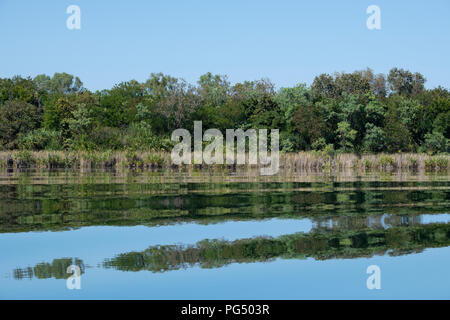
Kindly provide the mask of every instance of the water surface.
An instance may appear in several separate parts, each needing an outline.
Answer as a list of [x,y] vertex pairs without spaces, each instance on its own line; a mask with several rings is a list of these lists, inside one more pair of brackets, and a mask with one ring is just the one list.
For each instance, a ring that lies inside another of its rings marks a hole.
[[[263,177],[245,172],[184,172],[26,172],[0,172],[0,298],[51,299],[413,299],[450,299],[450,219],[449,210],[450,183],[447,175],[379,174],[330,176],[321,174],[282,173],[272,177]],[[375,264],[381,268],[381,290],[368,290],[366,268]],[[78,265],[81,270],[81,290],[67,290],[66,280],[71,275],[66,272],[68,265]]]

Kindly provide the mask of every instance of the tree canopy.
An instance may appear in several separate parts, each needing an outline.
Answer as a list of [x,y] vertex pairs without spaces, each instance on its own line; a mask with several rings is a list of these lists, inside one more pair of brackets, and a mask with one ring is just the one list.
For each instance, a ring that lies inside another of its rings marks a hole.
[[376,74],[370,69],[348,73],[321,74],[316,77],[310,86],[301,83],[293,87],[276,89],[274,84],[267,79],[231,84],[226,76],[207,73],[201,76],[196,84],[190,84],[181,79],[160,73],[152,73],[144,83],[133,80],[120,83],[109,89],[93,92],[86,89],[78,77],[65,73],[56,73],[52,76],[42,74],[32,78],[15,77],[0,79],[0,149],[6,150],[17,149],[47,150],[58,149],[83,150],[114,149],[166,150],[171,147],[170,136],[172,131],[178,128],[193,129],[193,121],[202,121],[204,130],[211,128],[224,129],[273,128],[280,129],[280,145],[283,151],[318,150],[326,148],[344,152],[419,152],[442,153],[449,152],[450,124],[450,90],[441,87],[430,89],[425,88],[426,79],[422,74],[393,67],[388,75]]

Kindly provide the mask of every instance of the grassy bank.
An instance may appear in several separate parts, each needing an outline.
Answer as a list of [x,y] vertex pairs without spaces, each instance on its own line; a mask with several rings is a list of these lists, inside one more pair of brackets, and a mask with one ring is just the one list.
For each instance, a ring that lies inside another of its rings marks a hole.
[[[118,169],[176,169],[180,167],[172,164],[170,153],[166,152],[114,152],[110,151],[102,152],[85,152],[41,151],[37,152],[29,151],[6,151],[0,153],[0,168],[7,169],[24,169],[28,168],[49,169],[70,169],[86,171],[86,170],[111,168]],[[404,170],[409,171],[434,172],[448,172],[450,155],[441,155],[433,156],[425,154],[400,153],[394,154],[370,154],[362,155],[343,153],[333,155],[316,152],[300,152],[298,153],[281,153],[280,158],[280,170],[298,172],[310,171],[317,172],[338,172],[346,170],[369,171],[383,171],[387,172]],[[229,168],[233,165],[205,165],[185,165],[181,167],[210,168]],[[259,165],[244,165],[254,169]]]

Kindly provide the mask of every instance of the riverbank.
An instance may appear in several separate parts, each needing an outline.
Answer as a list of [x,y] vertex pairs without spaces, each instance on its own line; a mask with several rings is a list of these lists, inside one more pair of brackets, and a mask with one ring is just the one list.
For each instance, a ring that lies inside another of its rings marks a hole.
[[[262,165],[222,165],[218,164],[212,165],[187,165],[177,166],[172,164],[170,153],[166,152],[133,152],[129,151],[117,152],[110,151],[100,152],[41,151],[6,151],[0,152],[0,169],[25,169],[29,168],[46,169],[68,169],[86,171],[93,169],[145,169],[149,170],[160,169],[174,170],[187,167],[198,168],[214,168],[219,169],[241,167],[252,169],[260,167]],[[449,171],[450,155],[435,155],[407,153],[387,154],[367,154],[361,155],[346,153],[340,153],[333,155],[317,152],[300,152],[296,153],[280,153],[280,170],[298,172],[311,171],[316,172],[338,172],[351,170],[362,171],[376,171],[391,172],[400,171],[441,172]]]

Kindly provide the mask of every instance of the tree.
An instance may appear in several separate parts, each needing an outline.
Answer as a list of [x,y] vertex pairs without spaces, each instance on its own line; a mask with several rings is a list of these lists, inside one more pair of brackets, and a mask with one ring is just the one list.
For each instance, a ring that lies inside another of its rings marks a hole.
[[426,134],[425,137],[425,142],[423,146],[424,150],[431,153],[450,152],[450,143],[449,139],[445,138],[443,134],[435,131],[436,132]]
[[416,95],[424,91],[424,85],[426,81],[425,77],[419,73],[413,73],[407,70],[395,68],[390,70],[388,77],[388,82],[390,89],[393,94],[397,94],[409,96]]
[[39,127],[41,120],[41,114],[37,107],[24,101],[15,100],[13,101],[7,101],[2,105],[0,107],[0,147],[6,149],[16,149],[18,146],[18,140],[21,135],[25,135]]
[[327,98],[334,98],[336,95],[336,90],[335,86],[334,79],[331,75],[327,74],[322,74],[320,75],[315,77],[311,87],[315,94]]
[[319,138],[323,136],[323,132],[325,127],[325,123],[322,117],[320,105],[309,103],[308,104],[300,106],[294,115],[292,122],[292,132],[297,136],[295,148],[302,150],[310,150],[313,142]]
[[407,152],[412,150],[412,139],[409,131],[405,124],[402,121],[400,114],[394,105],[390,105],[387,112],[384,130],[385,142],[387,152],[395,153],[399,151]]
[[273,96],[266,93],[264,93],[256,99],[252,99],[251,104],[246,104],[249,110],[253,110],[248,113],[247,121],[248,125],[254,128],[280,128],[284,126],[284,119],[281,113],[278,105],[275,100]]
[[361,95],[351,94],[347,94],[345,91],[342,96],[342,100],[338,103],[340,113],[339,116],[341,122],[345,122],[349,124],[350,128],[355,131],[355,135],[352,141],[352,147],[359,145],[363,139],[365,133],[366,115],[366,98],[362,99]]
[[60,94],[58,95],[70,94],[80,92],[83,90],[83,84],[79,78],[70,74],[64,72],[62,73],[55,73],[52,78],[44,74],[41,74],[32,79],[39,89],[44,90],[51,94]]
[[357,95],[361,95],[370,92],[371,88],[371,84],[365,73],[361,71],[356,71],[352,73],[336,73],[334,82],[335,82],[336,93],[340,96],[344,93]]
[[299,84],[292,88],[281,88],[278,93],[276,97],[277,104],[278,104],[280,109],[283,114],[286,123],[290,128],[293,117],[296,112],[300,107],[309,103],[312,101],[312,94],[311,89],[307,88],[306,84]]
[[370,123],[376,126],[383,127],[384,123],[386,112],[387,107],[378,99],[373,97],[369,97],[369,101],[365,107],[365,118],[366,122]]
[[450,139],[450,111],[443,113],[441,113],[438,115],[433,123],[433,128],[435,133],[436,132],[440,133],[443,135],[448,139]]
[[311,89],[306,86],[306,84],[299,84],[292,88],[281,88],[276,95],[276,101],[283,117],[283,121],[285,126],[285,130],[282,130],[280,134],[280,145],[282,150],[291,152],[295,150],[301,143],[305,149],[309,147],[311,140],[315,138],[315,134],[311,137],[304,137],[300,139],[298,134],[295,133],[294,125],[294,117],[298,110],[304,106],[312,104],[313,94]]
[[101,117],[104,124],[111,127],[118,127],[124,129],[133,121],[137,111],[136,106],[145,100],[146,89],[144,85],[135,80],[124,82],[122,82],[114,86],[112,89],[103,91],[98,94],[99,106],[99,117]]
[[376,96],[380,98],[385,97],[387,94],[387,89],[386,76],[383,74],[374,74],[372,69],[368,68],[367,70],[361,71],[362,77],[366,79],[369,83],[371,88],[370,91]]
[[432,126],[432,119],[427,119],[426,114],[426,110],[424,106],[417,100],[409,97],[399,95],[391,96],[389,103],[393,105],[398,112],[400,120],[409,131],[411,135],[412,141],[414,143],[417,145],[421,145],[424,140],[424,135],[431,130]]
[[72,116],[69,118],[67,118],[68,128],[72,134],[71,147],[76,150],[89,150],[95,148],[94,142],[91,138],[91,134],[94,128],[94,121],[92,110],[85,104],[83,103],[78,105],[72,112]]
[[218,107],[223,106],[226,102],[228,98],[231,88],[226,76],[218,75],[213,75],[209,72],[200,77],[198,84],[199,86],[197,90],[200,96],[202,104],[214,107]]
[[32,104],[36,106],[40,107],[40,96],[38,90],[33,81],[29,78],[23,78],[19,76],[16,76],[10,79],[0,79],[0,104],[9,101],[18,100]]
[[351,129],[350,123],[346,122],[348,121],[344,121],[339,123],[338,122],[338,127],[336,132],[338,137],[340,141],[340,146],[342,151],[346,152],[350,152],[353,151],[354,145],[354,141],[356,137],[357,133],[357,131],[353,129]]
[[332,76],[328,74],[322,74],[315,78],[311,87],[314,92],[318,95],[325,98],[331,98],[335,99],[338,98],[345,93],[349,94],[362,95],[368,93],[372,93],[379,97],[384,97],[386,94],[386,80],[385,76],[381,74],[375,75],[371,69],[368,69],[360,71],[356,71],[352,73],[336,73]]
[[380,127],[378,127],[371,123],[367,123],[366,126],[366,132],[363,143],[364,150],[374,152],[382,152],[385,146],[385,137],[383,129]]
[[166,130],[181,128],[191,113],[195,111],[199,104],[199,99],[195,92],[195,88],[192,86],[187,84],[185,80],[176,78],[159,73],[157,74],[152,73],[150,77],[144,85],[152,95],[155,105],[155,113],[164,118],[166,122]]
[[144,83],[134,80],[122,82],[109,89],[92,93],[84,88],[79,78],[66,73],[56,73],[52,76],[41,74],[32,79],[17,76],[0,80],[0,106],[2,117],[0,143],[0,148],[62,148],[79,149],[110,148],[115,149],[132,148],[137,149],[142,142],[152,150],[162,150],[171,146],[167,142],[171,132],[177,128],[193,129],[193,121],[198,120],[203,121],[203,128],[216,128],[222,131],[226,129],[275,128],[280,130],[280,145],[283,151],[309,150],[313,147],[318,150],[340,148],[345,151],[389,152],[422,150],[429,152],[443,152],[447,149],[450,136],[450,91],[441,87],[429,90],[424,87],[425,79],[421,74],[395,68],[388,75],[376,74],[371,69],[318,75],[309,88],[305,83],[275,91],[275,85],[268,79],[241,82],[231,85],[226,76],[207,73],[201,76],[195,86],[181,79],[160,73],[152,73]]

